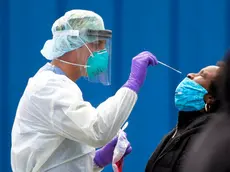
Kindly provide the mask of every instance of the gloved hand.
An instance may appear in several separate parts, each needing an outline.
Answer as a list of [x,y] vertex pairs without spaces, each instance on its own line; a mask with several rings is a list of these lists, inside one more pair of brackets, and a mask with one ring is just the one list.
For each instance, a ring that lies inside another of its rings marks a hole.
[[[96,154],[94,158],[94,163],[98,166],[102,168],[106,166],[111,163],[112,163],[113,155],[114,150],[117,143],[118,137],[116,136],[115,138],[103,147],[100,149],[96,151]],[[128,155],[132,151],[132,147],[130,146],[130,142],[128,147],[129,148],[127,148],[124,156]]]
[[124,85],[123,87],[127,87],[136,92],[136,93],[138,92],[140,88],[143,84],[145,80],[147,72],[147,67],[150,65],[154,66],[158,64],[157,58],[151,53],[147,51],[144,51],[133,58],[132,61],[131,72],[128,80]]

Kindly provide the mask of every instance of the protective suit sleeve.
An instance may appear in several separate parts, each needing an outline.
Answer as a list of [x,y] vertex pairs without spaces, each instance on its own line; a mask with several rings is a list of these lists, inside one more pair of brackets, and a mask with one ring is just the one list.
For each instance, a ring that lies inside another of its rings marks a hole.
[[[129,88],[123,88],[119,89],[115,95],[109,98],[98,106],[97,108],[92,107],[90,103],[83,100],[80,90],[74,83],[75,87],[69,85],[55,84],[52,83],[47,85],[42,95],[46,94],[45,98],[49,100],[47,104],[50,104],[49,111],[47,111],[49,118],[49,123],[51,123],[52,129],[58,134],[66,138],[83,143],[96,148],[103,146],[108,142],[116,135],[120,128],[128,118],[136,102],[137,98],[137,94]],[[46,96],[48,92],[51,96]],[[45,107],[48,105],[44,105]]]

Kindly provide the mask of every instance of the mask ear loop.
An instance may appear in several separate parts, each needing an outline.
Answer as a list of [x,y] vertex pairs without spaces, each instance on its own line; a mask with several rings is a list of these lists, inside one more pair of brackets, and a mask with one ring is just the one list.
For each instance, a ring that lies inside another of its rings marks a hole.
[[[77,36],[80,40],[86,47],[89,51],[94,58],[94,56],[92,52],[87,45],[81,38],[79,35],[79,30],[66,30],[68,31],[63,31],[59,33],[58,33],[54,36],[62,35],[66,35],[64,34],[71,36]],[[86,68],[91,66],[86,65],[76,64],[66,61],[59,59],[55,59],[62,62],[68,64],[81,67]],[[67,24],[70,26],[68,23]]]
[[[93,58],[94,56],[92,52],[87,45],[81,38],[79,35],[78,37],[80,40],[86,47],[90,53]],[[90,67],[91,66],[85,65],[84,64],[84,68]],[[81,68],[80,69],[81,71]]]
[[90,66],[85,65],[77,64],[76,64],[66,61],[59,59],[54,59],[60,61],[64,63],[72,65],[86,68]]
[[80,41],[84,44],[93,57],[94,57],[93,53],[92,52],[84,41],[82,40],[80,36],[79,37]]

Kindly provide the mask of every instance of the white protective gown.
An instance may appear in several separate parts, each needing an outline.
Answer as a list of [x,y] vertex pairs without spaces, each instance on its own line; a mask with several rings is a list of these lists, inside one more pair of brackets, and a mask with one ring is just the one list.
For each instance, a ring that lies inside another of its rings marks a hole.
[[[95,153],[95,149],[104,145],[112,139],[117,133],[129,116],[137,99],[137,94],[128,88],[120,88],[115,95],[99,105],[97,108],[92,107],[90,103],[83,100],[82,93],[78,86],[64,75],[58,74],[49,62],[44,67],[40,69],[34,77],[30,78],[23,95],[20,100],[17,111],[12,131],[11,163],[13,172],[87,172],[100,171],[103,169],[97,169],[93,164],[93,160]],[[104,93],[98,93],[98,96]]]

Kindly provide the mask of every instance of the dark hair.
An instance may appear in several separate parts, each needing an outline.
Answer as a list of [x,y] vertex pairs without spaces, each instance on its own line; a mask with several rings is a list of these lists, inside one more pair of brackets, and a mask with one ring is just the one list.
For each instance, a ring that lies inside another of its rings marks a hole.
[[208,106],[208,113],[212,113],[216,112],[220,109],[221,105],[221,103],[219,95],[219,89],[220,91],[218,81],[220,79],[216,78],[215,79],[211,81],[211,83],[209,87],[209,93],[213,98],[214,101],[209,105]]
[[222,62],[222,66],[220,68],[219,74],[217,79],[218,83],[218,97],[222,103],[221,104],[222,107],[229,111],[230,111],[230,78],[230,50],[228,50],[224,57],[224,61]]
[[208,112],[206,113],[214,113],[220,110],[222,106],[223,98],[221,94],[222,94],[223,90],[222,84],[223,74],[223,67],[225,66],[225,62],[224,61],[221,61],[217,62],[217,67],[218,65],[219,69],[216,76],[211,82],[209,87],[209,91],[208,94],[209,94],[213,97],[213,101],[212,103],[208,105]]

